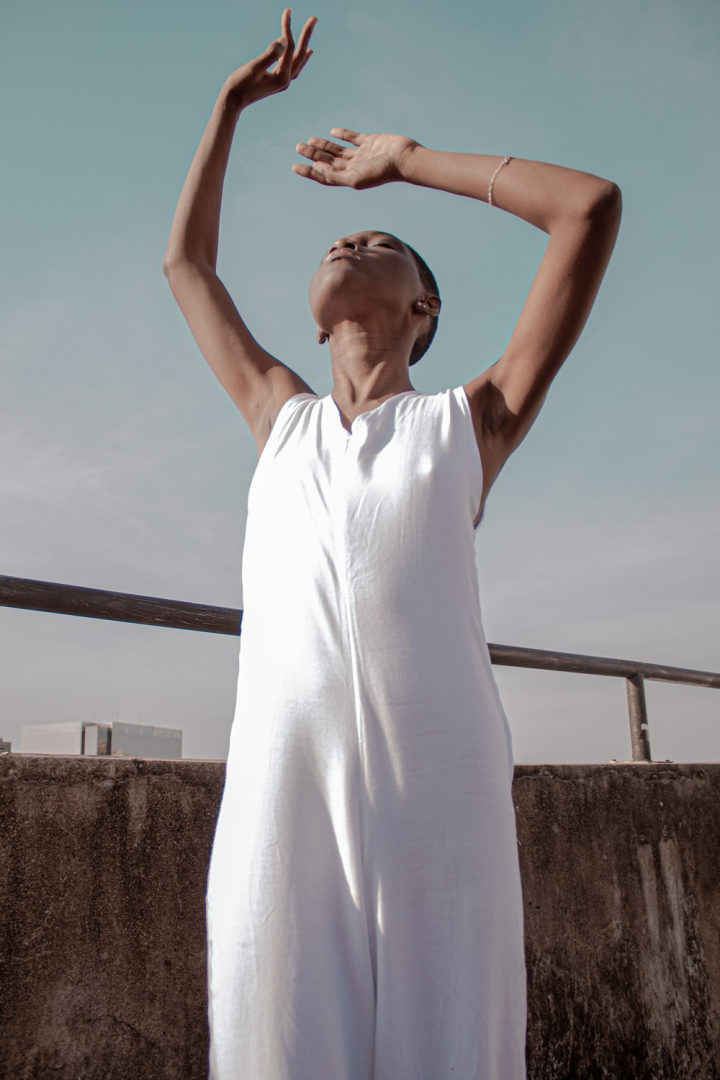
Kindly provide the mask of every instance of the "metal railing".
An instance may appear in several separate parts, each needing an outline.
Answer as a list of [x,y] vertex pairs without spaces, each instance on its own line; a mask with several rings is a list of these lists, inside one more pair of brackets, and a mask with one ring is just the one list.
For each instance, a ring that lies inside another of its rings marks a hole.
[[[241,631],[242,610],[81,587],[0,575],[0,605],[10,607],[69,615],[237,636]],[[647,711],[644,686],[645,680],[658,681],[720,689],[720,674],[649,663],[502,645],[489,643],[490,658],[497,665],[625,678],[626,683],[633,761],[651,761]]]

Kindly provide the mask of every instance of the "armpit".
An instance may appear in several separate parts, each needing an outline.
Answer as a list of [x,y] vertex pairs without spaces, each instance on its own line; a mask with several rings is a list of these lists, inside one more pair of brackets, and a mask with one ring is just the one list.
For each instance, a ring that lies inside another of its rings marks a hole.
[[512,418],[512,414],[507,405],[504,394],[489,379],[483,391],[483,406],[481,414],[482,432],[483,437],[495,438],[501,435]]

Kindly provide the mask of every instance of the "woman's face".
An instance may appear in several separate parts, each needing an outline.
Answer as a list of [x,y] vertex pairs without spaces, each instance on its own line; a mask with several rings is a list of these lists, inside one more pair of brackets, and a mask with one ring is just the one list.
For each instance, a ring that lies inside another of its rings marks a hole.
[[328,332],[341,321],[350,320],[362,325],[371,314],[375,320],[382,313],[392,320],[409,316],[415,303],[424,293],[414,258],[402,241],[387,232],[368,231],[337,239],[324,256],[310,283],[310,306],[318,327]]

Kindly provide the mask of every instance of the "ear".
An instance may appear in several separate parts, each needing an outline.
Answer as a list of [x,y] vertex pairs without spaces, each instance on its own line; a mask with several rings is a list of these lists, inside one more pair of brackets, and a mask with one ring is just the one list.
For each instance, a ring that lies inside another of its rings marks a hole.
[[429,294],[426,296],[421,297],[414,302],[413,310],[420,314],[424,314],[436,317],[439,315],[441,308],[441,301],[439,297],[433,294]]
[[316,337],[318,344],[322,345],[329,340],[329,334],[318,327],[316,333]]

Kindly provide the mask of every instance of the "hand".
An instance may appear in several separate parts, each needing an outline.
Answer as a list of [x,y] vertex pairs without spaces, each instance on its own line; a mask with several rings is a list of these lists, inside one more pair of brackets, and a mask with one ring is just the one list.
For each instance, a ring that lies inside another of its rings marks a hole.
[[[241,109],[252,103],[279,92],[286,90],[292,80],[296,79],[314,52],[307,47],[318,18],[312,16],[304,25],[296,49],[291,30],[291,8],[286,8],[283,12],[281,22],[282,36],[271,44],[260,56],[239,68],[226,80],[224,91],[232,102]],[[276,65],[268,72],[269,67],[274,61]]]
[[364,134],[341,128],[333,128],[329,134],[353,145],[352,149],[318,137],[311,137],[308,143],[299,143],[296,148],[298,153],[312,161],[313,165],[295,164],[292,168],[296,174],[328,186],[345,186],[360,190],[376,187],[389,182],[405,180],[404,167],[413,150],[420,145],[407,137],[390,134]]

